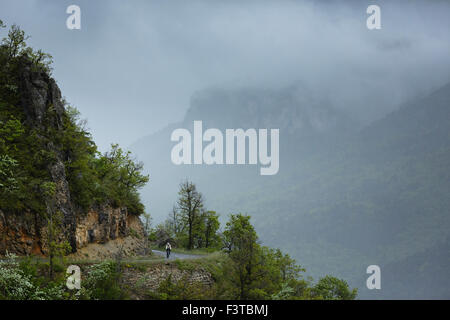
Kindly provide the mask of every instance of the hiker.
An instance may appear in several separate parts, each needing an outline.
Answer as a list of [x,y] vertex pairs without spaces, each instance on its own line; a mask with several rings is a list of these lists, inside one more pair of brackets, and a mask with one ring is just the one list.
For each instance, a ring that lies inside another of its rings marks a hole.
[[171,246],[169,242],[168,241],[165,248],[166,248],[167,259],[169,258],[171,251]]

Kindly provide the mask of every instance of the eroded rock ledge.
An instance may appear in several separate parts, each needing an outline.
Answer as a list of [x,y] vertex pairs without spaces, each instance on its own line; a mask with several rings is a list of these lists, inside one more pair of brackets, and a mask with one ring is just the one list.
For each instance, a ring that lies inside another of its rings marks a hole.
[[[74,255],[78,257],[105,258],[113,256],[119,249],[123,249],[124,255],[136,255],[145,253],[145,234],[142,223],[138,216],[128,213],[127,208],[118,208],[105,207],[90,211],[85,215],[76,215]],[[17,214],[7,214],[0,210],[0,255],[4,255],[8,252],[20,255],[47,255],[48,251],[47,222],[39,215],[28,212]],[[64,233],[60,235],[60,240],[68,240]]]

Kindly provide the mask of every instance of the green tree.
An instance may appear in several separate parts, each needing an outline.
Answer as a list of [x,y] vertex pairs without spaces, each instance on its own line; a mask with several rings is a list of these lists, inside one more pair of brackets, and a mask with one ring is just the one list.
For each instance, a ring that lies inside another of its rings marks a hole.
[[8,120],[3,120],[0,114],[0,201],[5,204],[5,207],[9,207],[14,204],[19,194],[19,191],[22,186],[21,183],[19,163],[14,157],[17,153],[18,149],[17,145],[17,141],[21,139],[25,131],[20,121],[11,116],[7,116]]
[[13,116],[11,115],[9,119],[5,121],[0,118],[0,153],[6,153],[9,151],[17,151],[16,143],[22,136],[26,132],[21,122]]
[[18,189],[18,182],[14,174],[15,169],[17,166],[17,161],[16,161],[7,155],[0,155],[0,199],[6,200],[9,195]]
[[170,229],[173,236],[173,237],[177,237],[184,231],[184,227],[182,221],[182,220],[176,206],[177,205],[173,206],[173,207],[168,219],[168,223],[167,223]]
[[19,54],[21,54],[26,47],[26,41],[29,37],[24,34],[26,33],[22,30],[16,25],[12,25],[8,33],[7,37],[3,38],[3,44],[6,48],[10,59],[16,58]]
[[350,290],[350,289],[346,281],[338,278],[328,275],[319,280],[312,290],[313,296],[317,298],[321,298],[329,300],[354,300],[357,295],[357,288]]
[[47,240],[49,255],[49,270],[50,278],[53,279],[54,273],[54,258],[57,257],[61,258],[69,252],[70,252],[72,248],[66,240],[61,240],[59,236],[57,236],[61,234],[61,228],[63,217],[60,211],[56,210],[55,199],[56,187],[55,183],[51,182],[44,182],[41,186],[41,190],[46,200],[47,207],[47,211],[45,216],[47,221]]
[[103,187],[101,198],[112,199],[114,206],[126,206],[132,213],[140,214],[144,212],[144,207],[140,201],[138,190],[146,184],[149,180],[149,176],[142,173],[143,169],[143,162],[137,162],[131,158],[131,153],[123,151],[117,144],[113,144],[111,150],[107,152],[98,160],[96,169]]
[[259,278],[258,278],[255,286],[264,292],[267,297],[275,296],[279,297],[283,296],[288,299],[287,293],[290,292],[289,298],[295,296],[297,292],[296,289],[301,277],[300,273],[306,270],[297,265],[295,260],[291,258],[288,254],[283,254],[280,249],[274,249],[263,246],[260,253],[260,264],[264,267],[259,270]]
[[106,202],[107,196],[103,189],[103,185],[99,178],[99,171],[97,167],[99,154],[90,134],[85,127],[86,122],[80,119],[80,114],[76,108],[66,105],[66,112],[64,116],[64,131],[61,137],[62,152],[66,155],[65,162],[66,174],[73,200],[85,211],[89,209],[95,202]]
[[152,228],[152,218],[150,214],[148,213],[143,213],[144,223],[144,230],[148,236],[151,232]]
[[301,273],[306,271],[295,262],[288,254],[283,253],[278,249],[274,249],[259,245],[258,241],[258,237],[253,227],[250,222],[250,217],[242,214],[231,215],[223,233],[224,244],[230,260],[230,263],[225,264],[224,271],[225,277],[230,284],[226,286],[228,291],[232,293],[230,298],[239,299],[310,299],[310,290],[309,283],[303,279]]
[[[48,73],[52,72],[51,65],[53,62],[53,58],[50,54],[46,53],[41,50],[34,51],[32,48],[27,46],[26,42],[29,38],[21,28],[14,24],[10,29],[7,36],[2,39],[2,46],[4,50],[7,54],[7,62],[14,64],[16,58],[23,57],[27,58],[32,64],[36,68]],[[0,28],[6,27],[0,19]]]
[[261,248],[257,242],[258,238],[255,230],[250,221],[250,216],[240,214],[232,215],[226,225],[224,233],[224,239],[229,256],[232,262],[231,267],[231,280],[237,288],[237,298],[242,299],[248,299],[252,297],[251,293],[254,283],[258,277],[261,266],[260,263],[260,254]]
[[203,215],[204,230],[205,248],[217,247],[219,245],[220,239],[219,234],[218,236],[218,231],[220,227],[219,216],[215,211],[206,211]]

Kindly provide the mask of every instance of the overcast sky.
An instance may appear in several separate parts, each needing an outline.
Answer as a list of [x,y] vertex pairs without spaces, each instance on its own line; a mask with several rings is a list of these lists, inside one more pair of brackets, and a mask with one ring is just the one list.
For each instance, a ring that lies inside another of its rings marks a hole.
[[[399,103],[437,88],[450,80],[450,1],[320,1],[283,1],[205,0],[199,1],[139,0],[54,1],[32,0],[8,1],[2,0],[0,4],[0,17],[6,24],[18,23],[32,38],[28,41],[34,48],[41,48],[54,56],[54,75],[68,101],[79,109],[85,117],[100,149],[105,150],[112,141],[127,146],[139,138],[162,128],[169,123],[182,119],[193,93],[211,86],[235,87],[244,86],[281,87],[297,82],[302,82],[321,95],[329,96],[336,107],[347,109],[356,117],[366,121],[382,115]],[[382,12],[382,30],[369,31],[366,27],[366,7],[374,3],[380,4]],[[65,12],[69,4],[78,4],[82,11],[82,30],[68,30],[64,24],[68,16]]]

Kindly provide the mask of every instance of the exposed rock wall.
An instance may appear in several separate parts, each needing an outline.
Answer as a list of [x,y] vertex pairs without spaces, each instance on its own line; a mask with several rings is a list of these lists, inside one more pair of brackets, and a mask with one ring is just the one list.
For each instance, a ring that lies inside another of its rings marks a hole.
[[72,257],[95,259],[99,259],[113,257],[121,250],[124,256],[145,254],[147,244],[145,240],[146,236],[141,220],[136,216],[127,212],[126,208],[115,208],[105,207],[97,210],[91,210],[87,215],[80,218],[77,224],[76,233],[77,253]]
[[90,210],[87,215],[81,218],[77,219],[77,226],[75,235],[76,239],[77,247],[82,247],[90,243],[105,243],[110,240],[113,240],[119,237],[125,237],[129,234],[128,225],[128,214],[126,209],[119,209],[103,208],[96,211]]
[[210,272],[207,271],[200,267],[192,270],[183,270],[173,264],[157,264],[157,265],[146,267],[145,269],[127,268],[123,271],[122,281],[126,284],[131,284],[138,285],[138,290],[149,291],[156,291],[162,282],[171,277],[171,281],[176,282],[182,281],[191,284],[198,284],[202,285],[206,288],[210,288],[214,284],[214,280]]
[[41,238],[42,222],[36,215],[29,212],[24,212],[19,215],[17,214],[7,214],[0,210],[0,255],[4,255],[7,251],[13,253],[20,255],[29,255],[34,254],[38,255],[43,254]]
[[[113,256],[119,249],[123,249],[123,255],[133,255],[144,254],[146,249],[145,234],[141,220],[137,216],[128,213],[125,208],[120,208],[103,207],[103,208],[89,211],[87,215],[76,215],[75,231],[74,256],[81,258],[105,258]],[[6,214],[0,210],[0,256],[8,252],[23,255],[46,255],[48,250],[46,221],[38,215],[27,212],[16,214]],[[67,235],[64,231],[61,235],[60,240],[67,240]]]

